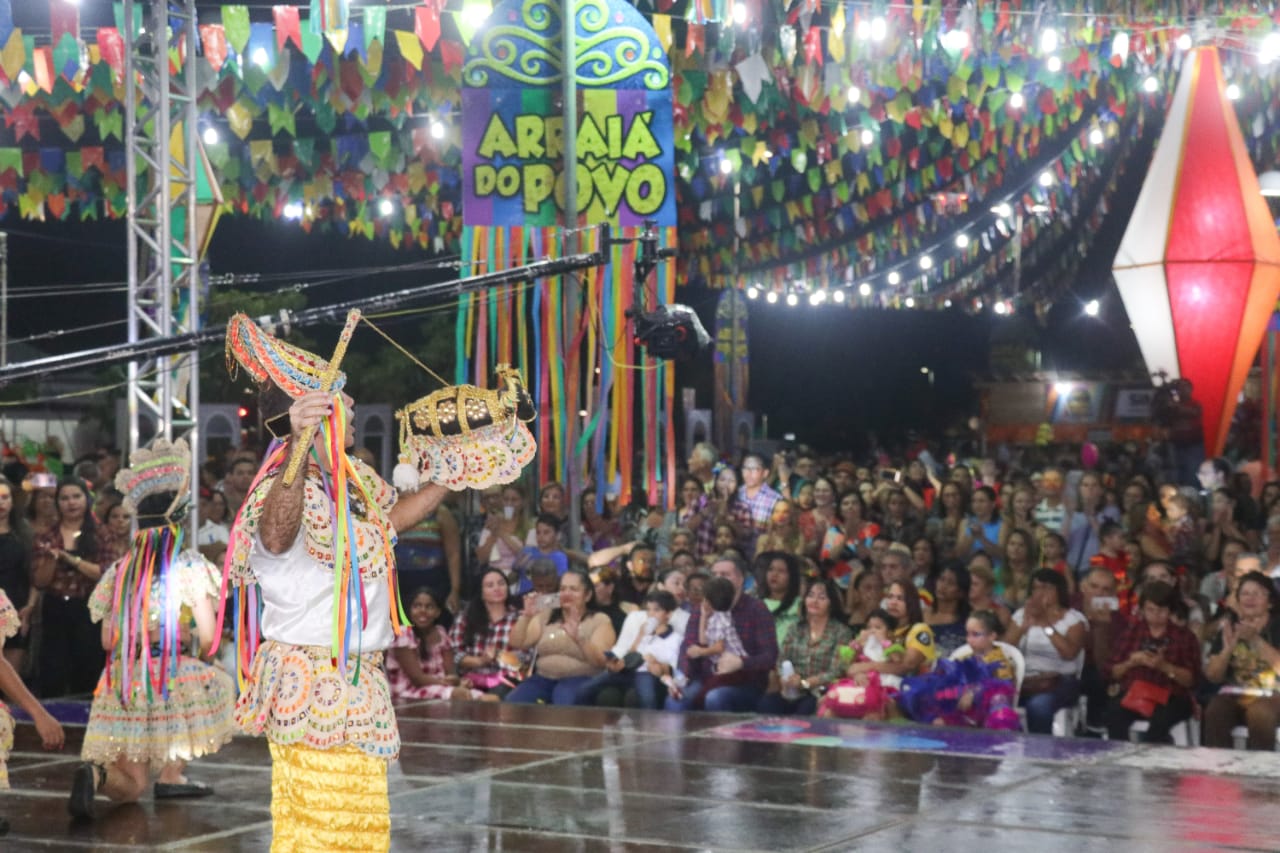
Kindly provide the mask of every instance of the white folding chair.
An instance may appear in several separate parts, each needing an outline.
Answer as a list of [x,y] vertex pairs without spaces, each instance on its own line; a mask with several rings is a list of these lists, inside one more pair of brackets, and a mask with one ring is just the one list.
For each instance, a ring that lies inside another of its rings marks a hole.
[[[1199,726],[1193,715],[1175,726],[1170,730],[1170,734],[1173,739],[1175,746],[1184,747],[1189,747],[1197,745],[1199,741]],[[1140,740],[1139,735],[1148,732],[1151,724],[1148,720],[1136,720],[1129,729],[1129,741],[1136,743]],[[1233,729],[1233,737],[1235,733]]]
[[[1006,657],[1013,665],[1015,676],[1015,685],[1014,702],[1022,730],[1026,730],[1025,710],[1017,705],[1017,701],[1025,674],[1025,658],[1017,647],[1001,641],[996,641],[996,646],[1002,650]],[[953,661],[973,654],[971,647],[966,643],[955,650],[950,656]]]

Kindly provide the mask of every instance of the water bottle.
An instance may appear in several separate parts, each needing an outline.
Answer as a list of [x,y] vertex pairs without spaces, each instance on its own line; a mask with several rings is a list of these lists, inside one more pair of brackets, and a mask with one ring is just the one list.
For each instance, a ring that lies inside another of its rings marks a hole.
[[783,699],[791,700],[795,700],[802,694],[798,687],[785,686],[787,681],[795,675],[795,670],[791,661],[787,660],[782,662],[779,668],[780,675],[784,685],[782,692]]

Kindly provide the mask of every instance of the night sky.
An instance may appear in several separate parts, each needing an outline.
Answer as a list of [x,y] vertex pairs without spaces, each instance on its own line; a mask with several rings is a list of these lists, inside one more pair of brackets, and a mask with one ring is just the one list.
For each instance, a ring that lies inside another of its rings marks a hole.
[[[1022,340],[1042,349],[1045,370],[1115,370],[1132,366],[1138,351],[1116,292],[1109,282],[1106,234],[1101,236],[1102,259],[1090,258],[1072,292],[1059,299],[1043,327],[1028,315],[1017,319],[950,311],[937,312],[797,306],[751,302],[751,407],[768,417],[771,436],[794,431],[800,438],[830,449],[860,447],[867,429],[893,444],[911,427],[938,434],[977,413],[972,380],[988,375],[991,337]],[[217,230],[210,255],[212,272],[297,273],[297,280],[315,280],[314,271],[397,264],[429,259],[426,253],[394,250],[389,245],[319,233],[307,235],[291,225],[225,217]],[[124,281],[125,275],[124,226],[120,223],[32,223],[9,220],[1,226],[10,233],[10,288],[16,293],[29,286]],[[125,317],[124,287],[112,293],[10,300],[10,339],[121,319]],[[438,274],[417,272],[382,275],[309,289],[311,306],[342,300],[376,289],[397,289],[440,279]],[[122,322],[100,330],[33,342],[52,354],[124,341]],[[678,387],[697,387],[699,406],[710,406],[712,369],[710,354],[678,369]],[[711,332],[717,292],[686,286],[676,297],[696,308]],[[1083,300],[1102,298],[1104,315],[1098,319],[1083,317]],[[921,366],[935,371],[932,387]]]

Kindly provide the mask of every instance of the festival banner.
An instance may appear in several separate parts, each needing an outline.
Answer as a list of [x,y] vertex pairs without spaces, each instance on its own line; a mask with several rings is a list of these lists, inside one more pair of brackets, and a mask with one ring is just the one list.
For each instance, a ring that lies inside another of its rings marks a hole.
[[[463,225],[492,226],[553,226],[564,207],[563,119],[558,100],[561,90],[561,23],[558,6],[508,0],[498,6],[470,46],[463,72],[462,112]],[[671,80],[666,54],[651,26],[630,4],[605,0],[579,0],[575,12],[577,54],[573,63],[579,92],[579,116],[577,136],[577,211],[589,225],[607,222],[618,227],[638,226],[650,219],[665,227],[676,225]]]

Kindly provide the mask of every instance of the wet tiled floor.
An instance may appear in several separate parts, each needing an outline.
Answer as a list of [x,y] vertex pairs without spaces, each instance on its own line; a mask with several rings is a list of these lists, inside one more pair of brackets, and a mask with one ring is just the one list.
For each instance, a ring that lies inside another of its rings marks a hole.
[[[1280,798],[1280,756],[1043,739],[1036,736],[717,715],[423,702],[400,708],[403,757],[390,771],[394,850],[647,853],[676,850],[771,851],[917,850],[1120,851],[1280,850],[1280,827],[1272,805]],[[100,800],[100,819],[89,825],[72,824],[64,802],[83,729],[70,725],[64,754],[43,754],[29,725],[20,723],[10,769],[13,790],[0,799],[0,811],[13,826],[0,843],[2,851],[113,850],[265,851],[270,843],[268,757],[264,742],[241,738],[192,768],[191,775],[215,786],[218,796],[205,800],[112,807]]]

